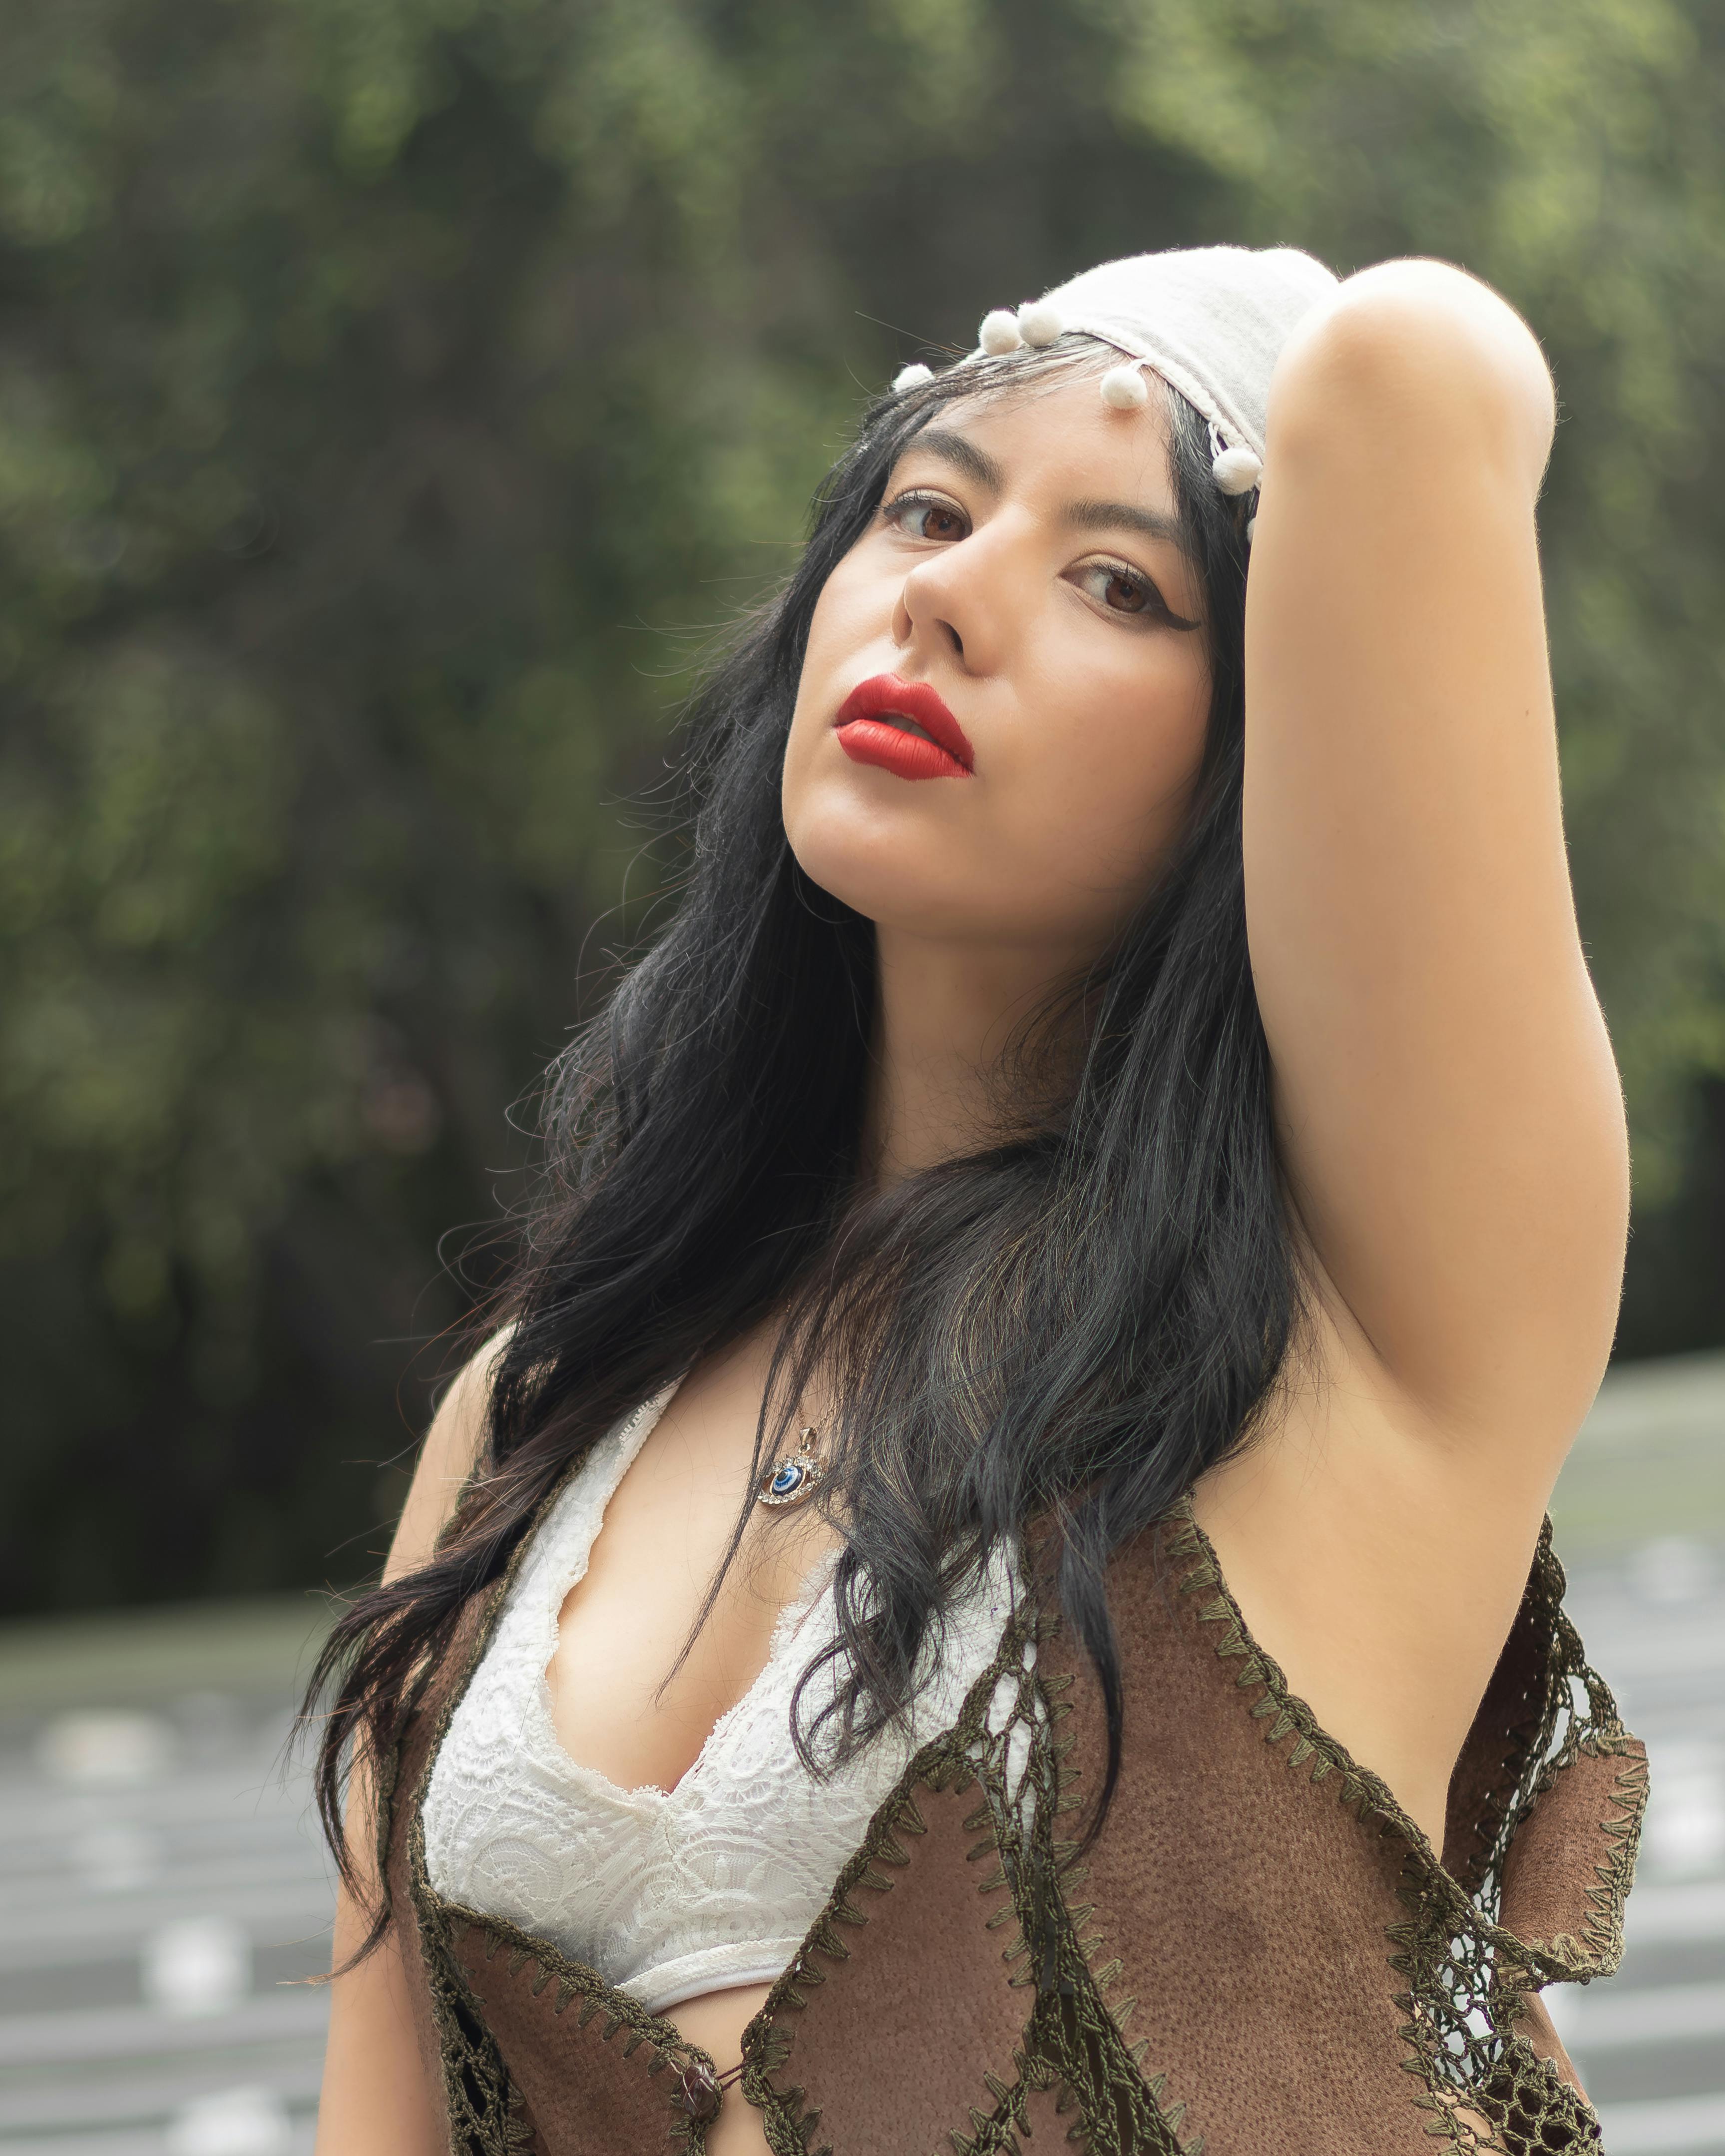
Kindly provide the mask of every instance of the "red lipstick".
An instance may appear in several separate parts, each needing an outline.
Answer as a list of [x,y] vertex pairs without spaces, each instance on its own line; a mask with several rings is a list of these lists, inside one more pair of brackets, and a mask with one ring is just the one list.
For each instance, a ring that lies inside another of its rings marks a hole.
[[[834,721],[840,747],[855,762],[880,767],[908,780],[973,776],[973,752],[962,727],[931,684],[906,681],[888,673],[863,681],[848,695]],[[909,721],[922,731],[915,733],[892,721]]]

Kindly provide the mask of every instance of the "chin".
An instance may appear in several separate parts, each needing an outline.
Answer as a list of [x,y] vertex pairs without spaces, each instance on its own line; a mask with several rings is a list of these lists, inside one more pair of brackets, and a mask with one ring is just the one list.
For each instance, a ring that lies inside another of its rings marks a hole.
[[977,888],[955,870],[948,844],[924,821],[909,816],[855,813],[855,804],[808,804],[786,827],[791,850],[803,873],[819,888],[876,925],[926,931],[936,921],[947,933],[965,937],[1000,916],[998,909],[988,909]]
[[819,889],[868,920],[881,927],[910,926],[920,920],[926,923],[932,914],[949,915],[949,892],[935,892],[914,871],[896,864],[886,850],[877,848],[850,849],[816,844],[807,848],[793,844],[793,851],[806,877]]

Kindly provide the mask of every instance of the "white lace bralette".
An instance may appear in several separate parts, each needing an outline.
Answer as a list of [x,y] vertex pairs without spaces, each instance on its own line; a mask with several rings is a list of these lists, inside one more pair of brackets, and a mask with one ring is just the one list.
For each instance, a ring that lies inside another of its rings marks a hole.
[[[428,1879],[442,1898],[543,1938],[656,2014],[708,1990],[776,1979],[800,1946],[877,1809],[915,1750],[955,1719],[968,1691],[992,1659],[1012,1609],[1012,1564],[1000,1557],[947,1618],[937,1666],[906,1718],[824,1779],[809,1774],[790,1738],[790,1700],[799,1676],[834,1628],[829,1550],[779,1620],[761,1676],[713,1728],[695,1763],[673,1789],[623,1789],[569,1757],[555,1734],[547,1676],[565,1597],[583,1576],[608,1500],[670,1397],[671,1387],[626,1419],[598,1444],[547,1512],[526,1553],[485,1654],[451,1719],[429,1779],[423,1810]],[[828,1665],[804,1697],[810,1713],[833,1681]]]

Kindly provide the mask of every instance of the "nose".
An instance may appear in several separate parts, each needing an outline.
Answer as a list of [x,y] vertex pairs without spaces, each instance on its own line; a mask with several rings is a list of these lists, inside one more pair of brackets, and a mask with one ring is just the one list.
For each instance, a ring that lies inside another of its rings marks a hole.
[[1011,602],[1009,592],[1009,566],[999,543],[988,544],[991,533],[974,531],[968,537],[952,543],[918,563],[905,577],[894,608],[892,630],[895,642],[908,658],[939,655],[974,676],[992,674],[1001,663]]

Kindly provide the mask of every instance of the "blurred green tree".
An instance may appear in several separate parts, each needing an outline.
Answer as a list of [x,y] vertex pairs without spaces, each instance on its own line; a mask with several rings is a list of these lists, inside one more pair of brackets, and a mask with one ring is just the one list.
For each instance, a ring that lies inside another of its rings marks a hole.
[[1566,403],[1546,517],[1572,830],[1584,919],[1624,1057],[1640,1136],[1646,1250],[1630,1300],[1630,1346],[1725,1337],[1717,1160],[1725,1157],[1725,743],[1714,590],[1720,571],[1722,0],[1439,0],[1408,10],[1348,0],[64,0],[0,16],[0,1261],[9,1442],[0,1459],[0,1602],[14,1609],[270,1586],[364,1570],[425,1399],[406,1348],[459,1315],[465,1289],[434,1257],[443,1231],[488,1217],[521,1156],[504,1117],[575,1018],[581,981],[637,928],[661,874],[640,808],[701,644],[789,563],[806,496],[870,389],[913,352],[969,341],[978,314],[1113,253],[1230,238],[1307,244],[1343,269],[1397,251],[1449,255],[1502,285],[1548,341]]

